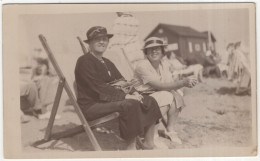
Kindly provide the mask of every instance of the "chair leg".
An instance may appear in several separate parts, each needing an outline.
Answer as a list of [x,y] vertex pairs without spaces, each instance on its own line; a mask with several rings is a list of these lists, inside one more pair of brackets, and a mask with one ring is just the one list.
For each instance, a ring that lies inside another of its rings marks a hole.
[[57,93],[56,94],[55,99],[52,110],[50,118],[48,124],[45,135],[44,140],[50,140],[51,136],[52,129],[54,122],[55,118],[59,105],[59,104],[61,97],[64,85],[64,79],[60,79],[59,85],[57,89]]

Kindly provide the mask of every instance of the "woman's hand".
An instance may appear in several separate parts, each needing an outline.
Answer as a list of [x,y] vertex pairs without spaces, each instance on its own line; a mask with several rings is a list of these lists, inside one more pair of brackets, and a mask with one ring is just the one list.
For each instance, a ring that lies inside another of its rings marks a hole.
[[194,87],[197,83],[198,82],[197,79],[193,78],[185,78],[183,79],[184,83],[183,81],[184,86],[190,88]]
[[125,96],[125,99],[133,99],[138,101],[142,103],[143,103],[142,100],[143,100],[143,96],[138,93],[139,92],[134,92],[132,95],[128,94]]

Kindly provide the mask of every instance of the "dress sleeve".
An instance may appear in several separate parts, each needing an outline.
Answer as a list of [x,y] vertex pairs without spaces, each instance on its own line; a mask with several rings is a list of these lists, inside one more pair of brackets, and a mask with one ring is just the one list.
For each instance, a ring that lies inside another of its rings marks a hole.
[[83,61],[78,61],[77,63],[76,74],[78,77],[82,84],[88,84],[91,89],[96,92],[99,96],[99,100],[104,101],[110,102],[117,101],[125,99],[125,95],[126,95],[122,90],[118,89],[115,88],[109,85],[101,79],[97,71],[94,66],[94,63],[90,61],[87,62]]
[[146,62],[140,62],[136,67],[135,71],[137,76],[143,81],[143,84],[146,84],[152,81],[157,81],[158,79],[158,78],[152,70],[148,63]]

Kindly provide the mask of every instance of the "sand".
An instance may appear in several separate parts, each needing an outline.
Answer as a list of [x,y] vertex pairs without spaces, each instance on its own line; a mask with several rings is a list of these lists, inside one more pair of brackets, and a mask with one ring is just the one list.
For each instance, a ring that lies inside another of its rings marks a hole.
[[[178,119],[175,126],[176,131],[183,144],[181,145],[176,144],[165,138],[160,138],[161,141],[171,149],[184,148],[220,147],[245,147],[251,145],[251,136],[252,126],[251,121],[252,117],[251,108],[251,96],[247,95],[235,95],[235,89],[233,84],[225,79],[215,78],[207,78],[205,83],[201,83],[192,89],[185,89],[185,95],[184,97],[186,106],[179,115]],[[37,148],[31,146],[32,143],[43,138],[44,136],[48,120],[39,120],[33,117],[30,117],[30,122],[21,124],[22,136],[22,146],[24,152],[36,152],[49,151],[53,152],[62,151],[66,152],[83,151],[91,151],[93,149],[85,133],[78,134],[69,138],[64,138],[57,141],[52,141],[41,145]],[[117,120],[114,120],[101,126],[113,131],[114,133],[110,134],[94,131],[94,133],[98,139],[100,145],[103,150],[122,150],[126,145],[124,141],[120,139]],[[74,127],[80,123],[72,105],[66,105],[68,98],[65,91],[62,96],[58,113],[62,118],[54,122],[53,133]]]

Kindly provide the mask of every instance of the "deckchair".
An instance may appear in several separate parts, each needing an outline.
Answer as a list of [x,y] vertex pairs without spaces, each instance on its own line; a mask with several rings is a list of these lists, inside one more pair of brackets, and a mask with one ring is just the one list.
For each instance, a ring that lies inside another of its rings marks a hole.
[[[100,124],[107,122],[116,118],[120,115],[119,114],[118,111],[108,115],[90,122],[86,120],[76,100],[76,98],[71,88],[73,85],[68,82],[65,77],[52,52],[46,41],[45,37],[43,35],[39,35],[39,38],[47,54],[49,59],[55,70],[56,71],[59,78],[59,83],[56,94],[49,121],[46,130],[45,135],[43,139],[35,142],[32,146],[38,147],[37,146],[52,140],[59,140],[59,139],[72,136],[82,132],[85,132],[89,138],[91,143],[93,146],[94,150],[98,151],[102,150],[98,142],[96,137],[95,137],[91,128]],[[63,89],[64,88],[69,98],[72,102],[72,104],[79,118],[82,125],[80,125],[74,128],[61,132],[53,134],[52,131],[53,126],[61,97]],[[73,88],[75,89],[75,85]]]

